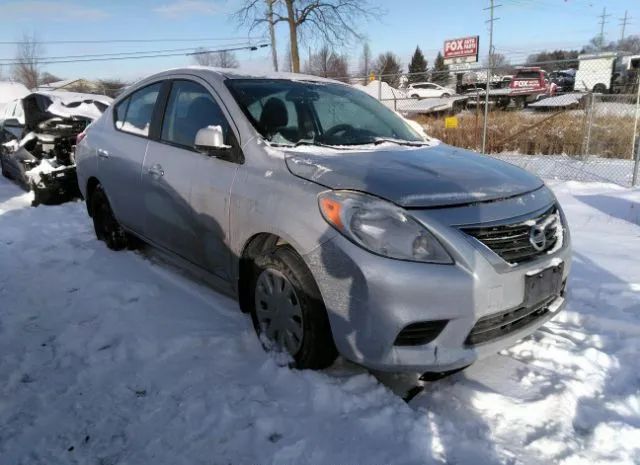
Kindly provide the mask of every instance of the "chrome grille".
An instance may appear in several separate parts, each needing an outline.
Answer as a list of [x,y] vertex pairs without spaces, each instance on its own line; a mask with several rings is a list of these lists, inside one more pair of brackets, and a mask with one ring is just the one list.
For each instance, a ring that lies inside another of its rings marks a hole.
[[[543,213],[516,223],[488,226],[461,228],[464,232],[474,237],[510,264],[517,264],[532,260],[546,253],[555,247],[560,237],[559,233],[561,226],[557,207],[554,205]],[[543,229],[545,239],[543,247],[536,248],[530,239],[532,227],[537,226]]]

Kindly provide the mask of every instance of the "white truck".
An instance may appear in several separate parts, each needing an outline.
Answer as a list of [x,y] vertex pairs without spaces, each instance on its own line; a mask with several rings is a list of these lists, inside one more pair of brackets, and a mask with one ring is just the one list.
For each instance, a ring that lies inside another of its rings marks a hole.
[[586,54],[578,56],[579,62],[579,67],[576,73],[574,89],[580,91],[603,93],[633,93],[637,88],[638,70],[640,67],[640,55],[623,55],[618,52],[602,52],[604,53]]

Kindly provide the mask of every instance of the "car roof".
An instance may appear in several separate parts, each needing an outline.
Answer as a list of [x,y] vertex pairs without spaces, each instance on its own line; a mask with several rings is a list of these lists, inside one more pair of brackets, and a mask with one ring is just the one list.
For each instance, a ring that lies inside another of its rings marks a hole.
[[203,77],[212,77],[219,80],[236,79],[279,79],[297,81],[307,81],[331,83],[346,84],[332,79],[306,74],[282,72],[267,72],[261,73],[240,69],[221,68],[205,66],[195,66],[169,69],[165,71],[155,74],[144,79],[140,82],[162,77],[167,77],[177,74],[194,74]]

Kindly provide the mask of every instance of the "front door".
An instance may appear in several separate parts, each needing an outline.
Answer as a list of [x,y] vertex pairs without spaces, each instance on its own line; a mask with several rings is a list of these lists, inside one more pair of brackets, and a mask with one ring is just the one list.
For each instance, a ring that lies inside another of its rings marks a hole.
[[218,103],[204,82],[197,82],[191,78],[174,80],[168,97],[159,140],[150,141],[143,165],[145,220],[145,235],[159,245],[221,277],[227,278],[230,264],[227,236],[229,221],[229,195],[238,164],[213,157],[196,151],[194,147],[196,133],[207,126],[221,125],[225,132],[225,142],[236,139],[229,134],[230,126]]

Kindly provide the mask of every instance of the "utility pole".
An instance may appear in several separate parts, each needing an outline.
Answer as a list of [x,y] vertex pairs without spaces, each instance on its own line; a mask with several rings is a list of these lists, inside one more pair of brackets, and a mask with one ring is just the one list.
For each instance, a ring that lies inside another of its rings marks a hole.
[[599,16],[600,20],[600,36],[599,50],[601,51],[602,48],[604,44],[604,27],[607,22],[606,18],[612,15],[606,13],[606,6],[605,8],[604,6],[602,15]]
[[621,18],[620,22],[621,26],[621,41],[624,40],[626,27],[629,22],[632,18],[628,16],[628,12],[626,9],[625,12],[624,18]]
[[486,80],[484,116],[482,146],[482,154],[486,154],[486,146],[488,122],[489,94],[493,63],[492,57],[493,51],[493,30],[494,22],[499,19],[494,17],[494,9],[502,5],[495,5],[494,0],[490,0],[490,6],[483,10],[490,10],[490,18],[487,22],[489,23],[489,41],[488,64]]

